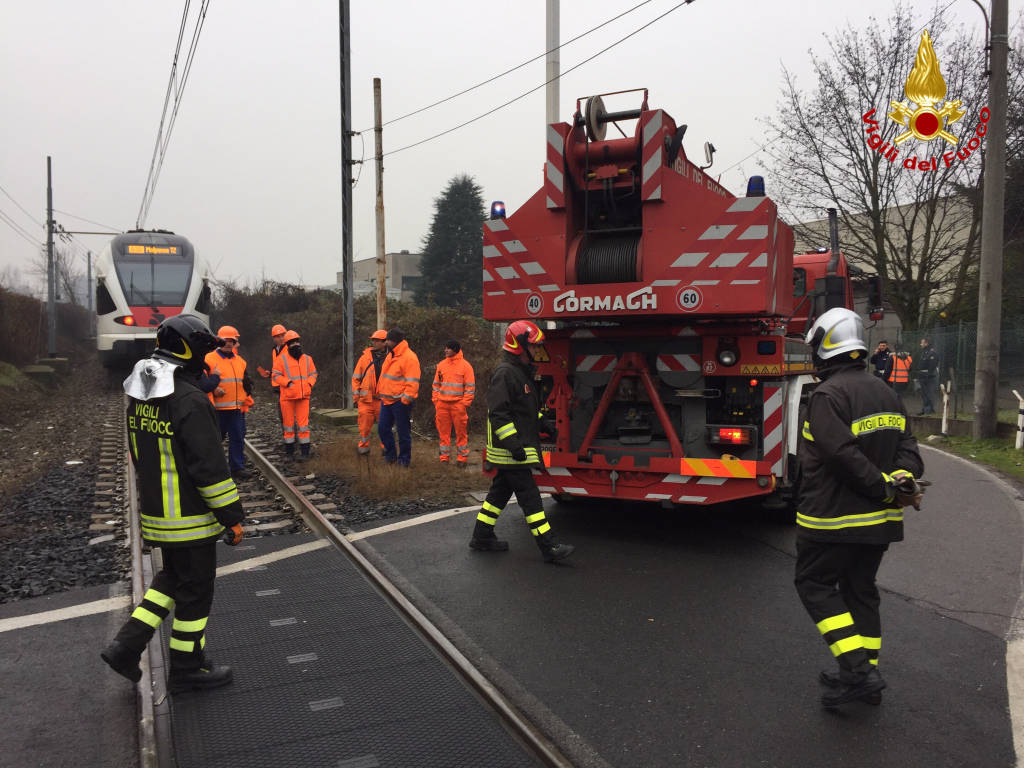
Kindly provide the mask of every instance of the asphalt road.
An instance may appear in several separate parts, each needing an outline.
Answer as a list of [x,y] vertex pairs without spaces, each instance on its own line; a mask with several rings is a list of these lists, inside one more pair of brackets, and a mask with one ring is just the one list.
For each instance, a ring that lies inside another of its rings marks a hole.
[[679,514],[644,505],[547,505],[555,533],[578,548],[564,566],[543,564],[517,508],[510,505],[499,521],[498,534],[511,540],[509,553],[474,553],[466,547],[475,516],[472,512],[368,538],[359,544],[372,547],[433,619],[455,634],[459,645],[582,766],[656,767],[661,766],[874,766],[1013,766],[1015,759],[1007,686],[1007,634],[1021,594],[1022,524],[1019,501],[989,475],[955,458],[928,449],[926,477],[933,482],[921,511],[907,510],[906,541],[892,546],[881,568],[883,639],[880,668],[889,685],[879,708],[857,702],[834,714],[820,708],[817,672],[832,665],[832,658],[792,587],[795,528],[765,523],[754,510],[731,507]]

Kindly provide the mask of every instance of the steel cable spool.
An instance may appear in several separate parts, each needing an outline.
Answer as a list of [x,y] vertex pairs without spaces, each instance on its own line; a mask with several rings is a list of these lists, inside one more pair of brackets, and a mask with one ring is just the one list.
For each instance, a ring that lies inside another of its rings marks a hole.
[[577,257],[577,283],[584,284],[635,282],[637,278],[637,261],[640,236],[629,234],[588,238],[580,245]]

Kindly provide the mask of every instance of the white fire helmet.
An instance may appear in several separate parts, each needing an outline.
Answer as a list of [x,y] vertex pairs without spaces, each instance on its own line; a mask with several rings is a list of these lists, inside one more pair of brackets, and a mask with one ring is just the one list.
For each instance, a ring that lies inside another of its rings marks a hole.
[[864,339],[863,320],[854,312],[845,308],[834,308],[827,311],[818,318],[808,331],[805,340],[812,348],[814,355],[824,362],[859,350],[866,355],[867,349]]

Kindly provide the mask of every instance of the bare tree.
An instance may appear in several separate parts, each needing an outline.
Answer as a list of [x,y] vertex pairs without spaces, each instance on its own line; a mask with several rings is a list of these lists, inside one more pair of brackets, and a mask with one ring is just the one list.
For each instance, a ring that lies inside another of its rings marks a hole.
[[[85,269],[76,267],[74,253],[68,248],[62,248],[55,244],[54,249],[54,265],[55,293],[58,299],[62,301],[66,300],[74,306],[82,306],[83,299],[88,297],[78,295],[86,284]],[[44,244],[36,258],[29,267],[29,271],[42,281],[45,296],[48,275],[48,262],[47,251]]]
[[[767,119],[771,156],[781,204],[799,222],[822,220],[825,207],[836,207],[840,213],[842,247],[852,261],[880,274],[888,298],[906,328],[918,328],[936,307],[953,307],[962,301],[979,254],[983,133],[988,119],[984,43],[961,28],[951,28],[942,15],[916,17],[907,5],[899,4],[884,24],[873,18],[863,30],[848,26],[826,37],[827,52],[814,58],[815,84],[809,92],[801,90],[792,74],[784,68],[785,83],[776,115]],[[908,102],[908,77],[915,66],[926,27],[947,89],[933,107],[947,117],[942,127],[956,143],[939,137],[931,141],[896,139],[908,129],[889,116],[901,112],[899,104]],[[1010,104],[1022,98],[1020,59],[1011,72]],[[797,237],[807,242],[820,239],[819,226],[796,223]]]

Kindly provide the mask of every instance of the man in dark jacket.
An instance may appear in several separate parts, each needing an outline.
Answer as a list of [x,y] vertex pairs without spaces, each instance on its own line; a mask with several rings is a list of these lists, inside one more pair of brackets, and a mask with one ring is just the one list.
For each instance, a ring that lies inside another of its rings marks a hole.
[[469,547],[479,551],[508,551],[508,541],[497,539],[494,530],[498,517],[514,493],[545,562],[554,562],[568,557],[575,549],[572,545],[557,543],[546,518],[541,497],[532,473],[532,468],[541,464],[540,431],[554,437],[555,425],[542,417],[540,396],[534,379],[533,354],[542,344],[545,335],[535,323],[521,320],[512,323],[506,328],[503,360],[495,369],[486,393],[488,408],[486,462],[497,470],[489,492],[478,514]]
[[874,375],[879,378],[888,383],[893,369],[893,357],[886,340],[881,340],[877,346],[875,352],[870,359]]
[[875,581],[878,568],[889,544],[903,539],[903,506],[920,506],[920,491],[915,478],[923,473],[923,465],[900,398],[890,387],[864,370],[865,348],[861,318],[848,309],[834,308],[821,316],[806,335],[822,382],[810,396],[799,449],[800,487],[795,585],[801,599],[835,657],[839,673],[823,671],[818,679],[831,689],[822,696],[822,703],[829,708],[859,699],[878,704],[885,684],[877,668],[881,645],[880,598]]
[[127,421],[131,459],[137,470],[142,538],[148,544],[162,548],[163,569],[156,574],[142,601],[100,657],[117,672],[135,683],[141,679],[140,656],[163,620],[173,611],[168,687],[170,693],[215,687],[232,682],[232,670],[226,666],[212,666],[204,656],[205,630],[212,604],[216,569],[216,540],[222,536],[230,546],[242,541],[244,511],[221,448],[216,411],[198,386],[205,354],[222,344],[197,316],[179,315],[164,321],[157,330],[158,347],[151,357],[139,361],[123,385],[128,396]]
[[916,415],[936,414],[934,403],[937,389],[939,363],[937,354],[930,344],[929,339],[924,337],[920,340],[921,354],[918,360],[918,379],[921,387],[922,411]]

